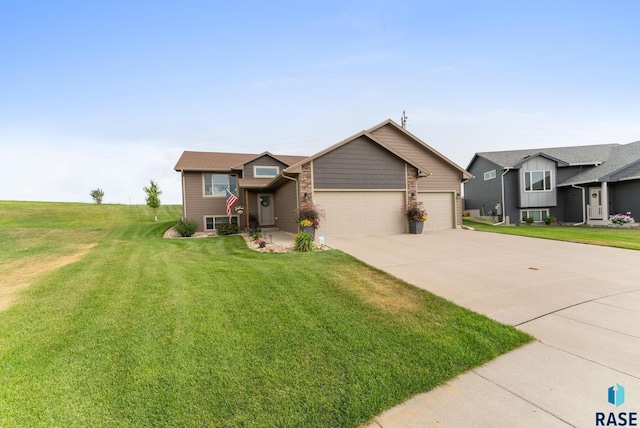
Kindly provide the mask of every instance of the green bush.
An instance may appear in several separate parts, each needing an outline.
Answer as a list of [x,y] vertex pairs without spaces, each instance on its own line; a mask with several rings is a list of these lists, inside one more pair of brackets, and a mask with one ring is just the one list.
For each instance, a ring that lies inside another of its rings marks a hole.
[[189,237],[193,235],[197,231],[198,227],[198,222],[190,220],[180,220],[175,227],[176,231],[183,237]]
[[216,226],[217,234],[220,235],[229,235],[236,234],[239,232],[239,228],[236,224],[228,223],[221,223]]
[[293,250],[300,252],[306,252],[313,251],[314,249],[313,237],[309,234],[305,232],[300,232],[295,238],[294,243]]

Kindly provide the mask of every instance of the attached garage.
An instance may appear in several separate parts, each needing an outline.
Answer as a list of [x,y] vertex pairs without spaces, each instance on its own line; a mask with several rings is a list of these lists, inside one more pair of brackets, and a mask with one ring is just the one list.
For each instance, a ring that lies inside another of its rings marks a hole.
[[325,210],[326,218],[321,221],[318,234],[328,237],[337,237],[395,234],[406,233],[406,219],[402,212],[406,195],[406,191],[323,191],[315,190],[314,195],[314,202]]
[[424,226],[424,230],[438,230],[455,228],[455,194],[452,192],[420,192],[418,195],[418,201],[423,203],[428,215],[428,220]]

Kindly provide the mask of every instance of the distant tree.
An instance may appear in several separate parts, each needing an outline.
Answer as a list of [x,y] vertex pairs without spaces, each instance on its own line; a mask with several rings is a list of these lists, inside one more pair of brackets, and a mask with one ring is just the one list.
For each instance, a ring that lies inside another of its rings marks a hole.
[[149,187],[144,187],[143,190],[147,195],[146,202],[149,207],[153,209],[154,213],[155,221],[158,222],[157,213],[157,209],[160,207],[161,203],[159,196],[163,192],[159,188],[158,183],[153,181],[151,178]]
[[100,205],[102,202],[104,196],[104,192],[102,189],[98,188],[94,190],[91,190],[90,195],[93,199],[96,204]]

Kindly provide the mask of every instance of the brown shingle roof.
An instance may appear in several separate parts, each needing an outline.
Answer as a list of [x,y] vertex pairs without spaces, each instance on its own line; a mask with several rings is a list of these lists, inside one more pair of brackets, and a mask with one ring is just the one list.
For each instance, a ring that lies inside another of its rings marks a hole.
[[[244,164],[264,154],[231,153],[219,152],[206,152],[184,151],[174,168],[177,171],[227,171],[240,167]],[[301,156],[279,155],[267,154],[286,164],[290,165],[298,162],[307,157]]]

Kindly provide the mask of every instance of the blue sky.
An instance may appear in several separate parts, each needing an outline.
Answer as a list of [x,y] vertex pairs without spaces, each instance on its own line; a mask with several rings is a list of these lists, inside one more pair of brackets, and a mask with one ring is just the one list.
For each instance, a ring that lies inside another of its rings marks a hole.
[[305,1],[241,2],[185,1],[0,1],[0,161],[0,200],[90,201],[89,190],[102,187],[106,203],[145,203],[142,188],[153,177],[164,191],[162,203],[180,203],[180,180],[173,168],[182,150],[223,151],[309,155],[389,118],[399,122],[403,110],[408,116],[407,130],[465,168],[475,152],[535,147],[630,142],[640,140],[640,28],[640,2],[630,0],[612,1]]

